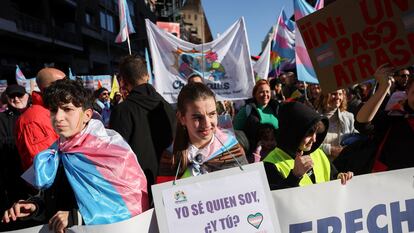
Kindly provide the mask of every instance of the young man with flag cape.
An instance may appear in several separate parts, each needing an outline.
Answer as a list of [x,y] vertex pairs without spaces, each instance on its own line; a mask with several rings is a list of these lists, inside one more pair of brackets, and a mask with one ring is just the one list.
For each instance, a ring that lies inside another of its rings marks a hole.
[[128,219],[148,209],[147,181],[133,151],[118,133],[112,130],[105,129],[100,121],[91,119],[92,113],[92,101],[90,92],[76,81],[66,79],[57,81],[45,90],[43,98],[46,106],[51,112],[51,119],[53,127],[59,135],[59,139],[48,149],[36,155],[33,166],[28,169],[22,177],[40,191],[38,195],[27,200],[17,202],[9,210],[5,211],[2,221],[6,223],[24,218],[30,218],[48,222],[49,228],[57,232],[64,232],[65,228],[75,225],[84,224],[89,225],[113,223]]

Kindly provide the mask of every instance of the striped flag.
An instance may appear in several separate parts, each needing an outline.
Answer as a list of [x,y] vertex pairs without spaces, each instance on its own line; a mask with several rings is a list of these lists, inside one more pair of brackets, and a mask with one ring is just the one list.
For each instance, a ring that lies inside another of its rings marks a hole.
[[147,67],[147,71],[149,76],[149,81],[148,83],[152,85],[153,85],[154,80],[153,79],[151,66],[149,56],[148,50],[149,49],[145,48],[145,58]]
[[121,43],[128,39],[127,38],[129,34],[135,33],[135,32],[130,15],[128,5],[126,1],[127,0],[118,0],[119,15],[120,27],[120,31],[115,40],[116,43]]
[[71,80],[75,80],[75,76],[73,75],[70,67],[69,66],[68,75],[69,79]]
[[323,8],[324,6],[324,0],[318,0],[315,5],[315,10],[319,10]]
[[[16,81],[18,84],[19,85],[26,82],[26,79],[24,75],[20,69],[18,65],[16,65],[16,70],[15,75]],[[24,86],[26,85],[21,85],[23,86]]]
[[283,8],[279,16],[277,25],[274,36],[273,41],[271,60],[273,67],[276,68],[276,72],[279,73],[283,69],[290,69],[294,67],[295,61],[295,35],[294,31],[295,23],[288,18],[285,13]]
[[123,221],[139,214],[148,209],[147,181],[134,152],[120,134],[113,130],[105,129],[101,121],[92,119],[82,131],[69,140],[56,142],[48,149],[37,154],[31,167],[21,177],[38,189],[45,189],[50,187],[54,182],[60,164],[62,165],[70,185],[75,194],[80,213],[86,225],[108,224]]
[[[308,53],[306,48],[302,37],[299,31],[295,25],[295,32],[296,46],[295,50],[296,54],[296,64],[298,80],[311,83],[319,83],[314,70]],[[294,0],[294,9],[295,21],[297,21],[301,18],[316,11],[315,9],[304,0]],[[317,8],[321,8],[324,0],[320,0],[317,4]]]

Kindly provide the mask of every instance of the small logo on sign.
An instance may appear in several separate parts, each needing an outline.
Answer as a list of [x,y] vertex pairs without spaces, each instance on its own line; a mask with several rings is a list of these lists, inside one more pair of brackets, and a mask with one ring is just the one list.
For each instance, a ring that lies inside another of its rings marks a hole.
[[187,200],[187,198],[184,192],[185,191],[178,190],[180,191],[176,191],[174,195],[175,202],[176,204],[179,203],[186,202]]
[[257,229],[259,229],[260,226],[263,221],[263,215],[260,213],[255,213],[257,214],[252,214],[248,215],[247,220],[248,223]]

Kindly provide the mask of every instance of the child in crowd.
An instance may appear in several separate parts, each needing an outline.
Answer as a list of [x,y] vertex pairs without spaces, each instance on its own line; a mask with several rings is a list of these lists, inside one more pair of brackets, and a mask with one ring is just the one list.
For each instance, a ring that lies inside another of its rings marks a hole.
[[263,160],[266,156],[268,154],[276,147],[276,143],[275,130],[272,124],[261,124],[258,129],[257,132],[257,139],[258,141],[256,149],[253,153],[254,161],[255,162],[259,162]]
[[92,99],[91,93],[76,81],[63,79],[57,81],[46,89],[43,96],[45,104],[50,111],[52,124],[55,130],[59,135],[59,139],[48,149],[36,155],[33,166],[22,176],[32,185],[41,190],[38,195],[27,200],[15,203],[10,209],[5,211],[2,221],[6,223],[24,218],[36,219],[42,222],[48,221],[50,228],[57,232],[64,232],[64,229],[71,226],[84,224],[88,225],[112,223],[128,219],[148,209],[147,181],[133,151],[120,135],[116,131],[105,129],[101,121],[91,119],[92,113]]
[[205,85],[201,83],[192,83],[183,87],[178,97],[178,101],[177,106],[178,110],[177,115],[178,120],[176,136],[173,147],[173,164],[181,170],[182,177],[196,176],[215,171],[237,166],[248,163],[243,150],[236,139],[232,131],[218,128],[217,125],[218,120],[216,106],[216,101],[214,93]]

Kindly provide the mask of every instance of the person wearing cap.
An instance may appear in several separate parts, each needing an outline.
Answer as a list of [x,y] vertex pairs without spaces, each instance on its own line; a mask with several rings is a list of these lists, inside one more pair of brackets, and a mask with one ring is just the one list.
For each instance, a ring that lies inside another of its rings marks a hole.
[[104,126],[107,127],[109,126],[109,123],[112,106],[110,102],[109,94],[110,94],[108,90],[104,87],[102,87],[95,91],[94,95],[96,99],[95,100],[93,104],[93,109],[101,115]]
[[353,177],[353,172],[339,173],[330,162],[323,150],[319,148],[327,133],[329,122],[326,117],[322,116],[309,107],[299,102],[289,102],[281,106],[279,110],[279,129],[277,137],[278,145],[273,151],[269,153],[263,161],[269,184],[272,190],[292,187],[305,186],[317,183],[321,183],[336,179],[340,179],[342,184],[346,184],[347,181]]
[[[23,171],[27,169],[32,165],[34,156],[51,146],[58,138],[58,134],[54,130],[50,121],[50,111],[44,107],[43,101],[41,93],[33,91],[32,96],[33,104],[17,119],[16,126],[16,143],[22,162]],[[37,73],[36,80],[38,86],[41,92],[42,92],[55,81],[66,77],[62,71],[54,68],[43,68]]]
[[17,85],[9,85],[5,91],[5,95],[7,100],[7,105],[8,109],[4,112],[0,113],[0,211],[3,211],[14,202],[19,199],[25,197],[25,185],[23,181],[20,177],[23,171],[20,165],[20,158],[15,141],[15,126],[17,118],[26,110],[30,102],[30,96],[26,92],[24,87]]

